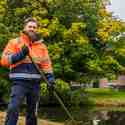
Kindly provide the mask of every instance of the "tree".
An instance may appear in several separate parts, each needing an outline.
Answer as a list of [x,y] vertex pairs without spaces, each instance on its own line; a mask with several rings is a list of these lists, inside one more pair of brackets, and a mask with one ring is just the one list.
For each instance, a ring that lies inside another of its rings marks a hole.
[[17,37],[18,33],[22,27],[23,19],[29,16],[32,16],[38,19],[40,26],[39,33],[40,31],[48,46],[51,57],[53,61],[54,70],[56,77],[60,77],[64,80],[68,81],[72,80],[80,82],[89,82],[94,79],[97,79],[103,76],[105,76],[111,79],[115,78],[120,72],[124,70],[124,37],[120,35],[124,32],[125,28],[125,24],[120,20],[113,17],[111,13],[106,10],[106,4],[107,0],[75,0],[24,0],[21,1],[17,0],[7,0],[9,1],[2,0],[0,3],[1,11],[4,12],[0,14],[0,26],[5,29],[0,32],[5,38],[0,40],[2,46],[1,50],[5,44],[10,37]]

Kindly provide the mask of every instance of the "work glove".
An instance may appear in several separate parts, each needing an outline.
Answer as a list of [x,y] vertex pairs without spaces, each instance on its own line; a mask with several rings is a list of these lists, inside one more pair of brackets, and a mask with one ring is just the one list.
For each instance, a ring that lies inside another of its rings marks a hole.
[[41,35],[38,33],[30,31],[31,32],[28,32],[26,33],[31,41],[33,42],[38,41],[41,39]]
[[24,57],[28,55],[29,53],[29,48],[24,44],[21,49],[21,53],[22,53]]
[[47,73],[46,76],[48,83],[47,82],[47,87],[49,91],[49,94],[52,95],[54,90],[55,80],[54,75],[51,73]]
[[29,53],[29,50],[27,46],[25,45],[24,44],[21,48],[21,50],[17,53],[12,55],[11,58],[11,64],[14,64],[20,61],[26,57]]

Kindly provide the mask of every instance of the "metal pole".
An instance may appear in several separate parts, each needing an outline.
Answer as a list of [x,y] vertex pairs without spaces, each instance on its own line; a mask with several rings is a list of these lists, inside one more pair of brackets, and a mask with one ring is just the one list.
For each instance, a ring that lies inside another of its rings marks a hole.
[[[75,121],[73,117],[69,111],[66,107],[61,99],[58,95],[56,91],[54,89],[54,96],[56,97],[60,104],[67,114],[72,121]],[[30,55],[29,56],[29,57],[32,63],[38,72],[42,77],[47,84],[48,84],[48,81],[44,74],[42,70],[41,69],[40,71],[38,66],[34,61]]]

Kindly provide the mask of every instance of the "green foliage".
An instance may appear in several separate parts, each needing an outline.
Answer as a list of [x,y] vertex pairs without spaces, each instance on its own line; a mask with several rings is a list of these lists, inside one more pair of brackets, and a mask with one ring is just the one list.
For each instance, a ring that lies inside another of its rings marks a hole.
[[[67,82],[64,81],[60,79],[58,79],[55,81],[56,85],[55,83],[55,88],[56,92],[63,101],[63,102],[67,104],[67,101],[69,102],[71,101],[68,101],[70,99],[70,95],[68,93],[70,92],[70,88]],[[41,83],[41,92],[40,90],[42,101],[41,99],[41,104],[48,104],[50,100],[49,99],[49,95],[50,97],[49,92],[47,88],[47,84],[45,83]],[[53,99],[55,102],[55,104],[58,104],[58,100],[53,97]],[[50,103],[52,103],[51,101]]]
[[101,106],[124,106],[125,102],[124,103],[125,93],[124,91],[116,91],[112,89],[106,88],[100,88],[102,89],[98,88],[88,88],[90,89],[85,89],[86,94],[87,93],[89,100],[93,102],[93,104]]
[[[56,79],[55,84],[56,82],[55,87],[56,91],[58,91],[58,93],[64,96],[66,94],[70,91],[70,87],[69,87],[68,83],[67,83],[60,79]],[[48,92],[47,88],[47,84],[43,82],[42,84],[41,82],[41,96],[47,96]]]
[[3,101],[7,102],[9,98],[10,86],[11,85],[9,80],[4,79],[6,78],[1,78],[0,76],[0,98],[4,100]]
[[[74,90],[76,91],[71,91],[70,87],[68,83],[60,79],[56,79],[55,83],[56,81],[55,87],[56,91],[59,96],[63,101],[63,102],[69,106],[77,106],[85,104],[89,104],[90,102],[88,99],[88,97],[84,90],[85,89]],[[45,105],[46,104],[49,102],[49,94],[47,88],[47,84],[45,83],[41,83],[41,95],[43,99],[42,101],[44,100]],[[59,102],[54,102],[57,103]],[[42,103],[44,103],[42,102],[40,102]]]
[[68,83],[60,79],[57,79],[56,82],[56,86],[55,87],[57,91],[61,94],[67,93],[70,89],[70,88]]
[[[106,10],[105,5],[103,0],[97,0],[93,2],[93,0],[31,0],[22,0],[21,2],[18,0],[1,0],[0,3],[0,45],[1,43],[0,50],[0,54],[9,39],[17,36],[20,31],[23,27],[23,20],[27,17],[32,16],[36,18],[39,22],[40,27],[38,31],[41,32],[46,44],[48,45],[50,55],[53,62],[54,72],[55,76],[65,81],[74,81],[82,83],[88,83],[93,80],[97,81],[96,80],[102,77],[107,77],[110,79],[116,78],[119,73],[125,70],[124,65],[125,67],[125,50],[124,52],[125,44],[125,38],[123,33],[125,32],[125,23],[115,18],[113,18],[111,13]],[[46,92],[46,86],[42,85],[43,96]]]
[[84,89],[80,89],[78,90],[72,91],[70,94],[70,104],[74,105],[75,106],[85,105],[89,105],[90,103],[90,101],[87,94],[86,93]]
[[40,95],[43,96],[47,96],[48,93],[47,88],[47,84],[45,83],[41,83]]

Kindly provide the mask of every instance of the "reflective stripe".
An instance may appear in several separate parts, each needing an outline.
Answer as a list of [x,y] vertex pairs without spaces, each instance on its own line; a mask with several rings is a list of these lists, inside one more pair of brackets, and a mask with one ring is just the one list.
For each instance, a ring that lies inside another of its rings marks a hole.
[[8,63],[11,64],[12,64],[12,62],[11,58],[13,54],[9,52],[2,55],[7,58],[8,58]]
[[8,60],[11,65],[12,63],[12,54],[10,55],[8,55]]
[[46,61],[46,62],[50,61],[48,57],[34,57],[32,56],[33,61],[39,62],[43,62]]
[[10,73],[9,76],[11,78],[41,78],[41,75],[37,74],[33,74],[23,73]]

